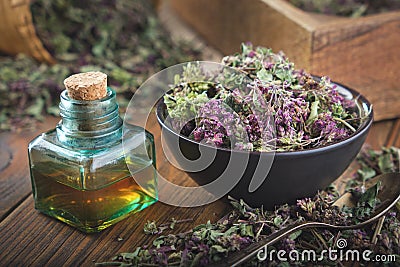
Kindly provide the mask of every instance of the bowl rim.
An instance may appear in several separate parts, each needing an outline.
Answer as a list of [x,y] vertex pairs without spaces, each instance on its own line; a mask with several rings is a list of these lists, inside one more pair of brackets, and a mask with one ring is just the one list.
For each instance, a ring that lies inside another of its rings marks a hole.
[[[333,150],[352,142],[367,131],[368,131],[373,121],[373,108],[370,102],[366,99],[364,95],[353,89],[349,87],[337,82],[331,81],[331,83],[351,93],[354,99],[358,99],[362,104],[366,104],[370,111],[370,112],[360,127],[353,133],[345,139],[328,144],[320,147],[291,151],[250,151],[231,149],[219,147],[215,147],[204,143],[200,143],[185,136],[175,132],[164,123],[165,118],[162,116],[165,105],[164,102],[164,96],[167,92],[157,101],[156,106],[156,111],[155,111],[157,119],[160,125],[174,135],[180,138],[193,144],[228,152],[243,153],[248,153],[256,155],[267,154],[275,154],[275,156],[296,156],[312,154],[317,154],[322,153],[329,150]],[[319,77],[313,77],[318,79]]]

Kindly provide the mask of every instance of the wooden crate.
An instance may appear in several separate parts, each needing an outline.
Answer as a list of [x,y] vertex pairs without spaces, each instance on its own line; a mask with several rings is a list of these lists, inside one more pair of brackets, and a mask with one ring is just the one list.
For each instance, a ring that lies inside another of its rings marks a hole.
[[375,112],[375,120],[400,117],[400,12],[391,12],[354,19],[334,16],[329,16],[305,12],[291,5],[283,0],[170,0],[170,4],[174,11],[204,37],[211,44],[226,54],[239,51],[241,42],[250,41],[254,44],[270,47],[275,51],[282,50],[299,68],[303,68],[315,75],[328,75],[333,80],[344,84],[361,92],[373,103]]

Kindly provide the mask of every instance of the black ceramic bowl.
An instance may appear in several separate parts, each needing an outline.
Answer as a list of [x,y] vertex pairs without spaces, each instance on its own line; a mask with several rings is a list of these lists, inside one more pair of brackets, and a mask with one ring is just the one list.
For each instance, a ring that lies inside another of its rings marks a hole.
[[[272,208],[276,205],[287,203],[291,204],[295,203],[297,199],[314,196],[318,190],[324,189],[344,172],[359,152],[365,140],[373,120],[372,110],[356,132],[346,139],[330,145],[318,148],[289,152],[276,152],[270,171],[266,174],[263,183],[253,192],[248,192],[249,185],[258,164],[263,164],[264,155],[268,157],[268,152],[250,152],[246,168],[238,183],[228,194],[235,198],[243,200],[252,206],[258,207],[262,205],[266,208]],[[175,132],[164,123],[167,113],[163,98],[157,104],[156,116],[163,130],[165,141],[174,156],[180,152],[187,160],[196,160],[200,155],[199,148],[217,150],[214,160],[208,167],[201,171],[187,173],[200,185],[204,185],[218,178],[227,166],[232,152],[240,156],[241,151],[213,147],[199,143]],[[371,108],[370,103],[359,93],[340,84],[336,84],[340,93],[349,99],[357,98],[360,105],[366,112]],[[172,145],[173,138],[179,138],[179,147]],[[185,162],[176,161],[185,169]]]

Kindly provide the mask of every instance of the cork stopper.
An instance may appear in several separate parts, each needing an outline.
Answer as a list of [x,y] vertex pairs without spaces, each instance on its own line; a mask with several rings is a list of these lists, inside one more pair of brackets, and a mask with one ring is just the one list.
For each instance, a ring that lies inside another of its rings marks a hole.
[[88,72],[82,73],[75,74],[69,77],[64,80],[64,84],[67,90],[68,96],[73,99],[78,100],[97,100],[102,98],[106,96],[107,92],[107,75],[101,72]]

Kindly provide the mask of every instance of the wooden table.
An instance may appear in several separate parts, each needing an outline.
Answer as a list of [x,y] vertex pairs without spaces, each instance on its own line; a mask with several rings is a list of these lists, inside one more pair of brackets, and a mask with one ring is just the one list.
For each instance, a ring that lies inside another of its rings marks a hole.
[[[27,145],[32,138],[48,129],[53,128],[57,122],[58,118],[48,118],[37,130],[30,132],[14,133],[6,132],[0,133],[0,266],[94,266],[94,262],[107,261],[120,252],[126,252],[133,251],[136,247],[151,243],[155,237],[143,234],[144,223],[148,220],[154,220],[159,224],[166,223],[172,219],[184,219],[193,218],[191,222],[177,224],[173,232],[177,233],[185,231],[208,220],[215,221],[229,211],[230,207],[225,201],[220,200],[206,206],[194,208],[180,208],[167,205],[159,202],[140,212],[97,234],[85,234],[71,227],[40,213],[34,209],[29,173],[27,153]],[[368,136],[367,143],[374,148],[393,145],[400,147],[400,119],[375,123]],[[171,181],[188,186],[196,184],[187,175],[171,166],[162,154],[162,150],[158,149],[157,154],[157,166],[162,175],[170,177]],[[155,135],[156,145],[159,149],[160,143],[160,130],[153,116],[148,123],[148,129]]]

